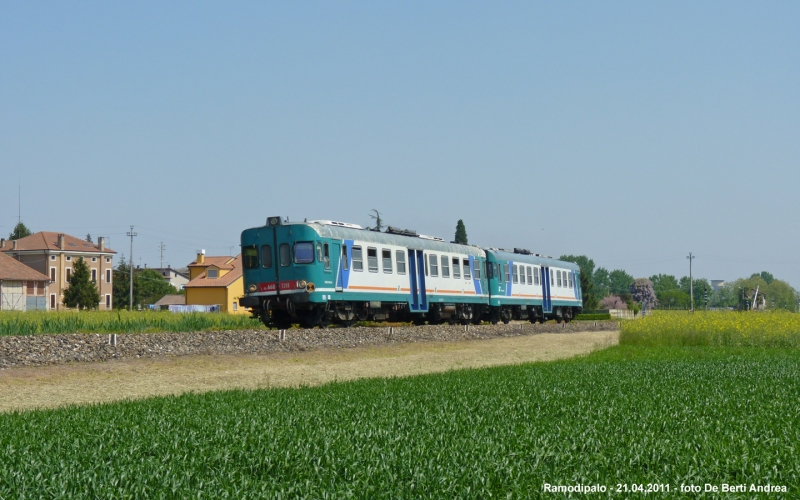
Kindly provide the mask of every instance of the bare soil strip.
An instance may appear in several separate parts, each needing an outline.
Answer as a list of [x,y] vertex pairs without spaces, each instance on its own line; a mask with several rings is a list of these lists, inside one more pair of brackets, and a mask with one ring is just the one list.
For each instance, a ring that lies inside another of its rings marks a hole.
[[346,349],[330,349],[263,355],[199,355],[49,366],[12,368],[0,371],[0,412],[24,410],[159,396],[240,388],[248,389],[308,386],[362,378],[404,376],[441,372],[456,369],[515,364],[572,357],[617,344],[619,332],[598,331],[563,334],[544,334],[452,342],[432,342],[385,345]]

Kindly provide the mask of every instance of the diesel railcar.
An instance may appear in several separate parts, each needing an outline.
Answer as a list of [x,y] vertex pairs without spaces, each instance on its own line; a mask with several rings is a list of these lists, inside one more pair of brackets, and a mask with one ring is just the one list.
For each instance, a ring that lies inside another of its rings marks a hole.
[[372,231],[353,224],[324,220],[298,223],[285,221],[280,217],[268,217],[266,226],[244,230],[241,239],[245,294],[238,302],[268,325],[284,329],[295,323],[305,327],[326,326],[332,321],[346,325],[365,320],[466,323],[486,320],[494,322],[516,319],[569,321],[580,308],[580,295],[575,286],[578,269],[576,265],[542,257],[446,242],[440,239],[390,227],[386,232]]

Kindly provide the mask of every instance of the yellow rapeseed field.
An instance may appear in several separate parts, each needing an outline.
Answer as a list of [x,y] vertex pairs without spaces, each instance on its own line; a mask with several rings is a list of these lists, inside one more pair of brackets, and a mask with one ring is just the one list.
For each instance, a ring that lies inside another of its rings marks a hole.
[[621,323],[620,343],[630,345],[672,345],[695,346],[729,346],[800,347],[800,314],[780,311],[770,312],[697,311],[693,313],[685,311],[657,311],[642,319]]

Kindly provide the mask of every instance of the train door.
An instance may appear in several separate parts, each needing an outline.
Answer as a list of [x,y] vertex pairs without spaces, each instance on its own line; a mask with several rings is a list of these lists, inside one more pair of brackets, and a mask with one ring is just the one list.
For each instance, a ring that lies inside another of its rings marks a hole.
[[335,248],[339,248],[338,252],[339,258],[337,266],[337,272],[335,288],[335,292],[343,292],[344,289],[348,288],[350,272],[350,269],[352,265],[352,249],[354,240],[343,240],[341,246],[337,244],[334,245]]
[[335,273],[334,281],[335,285],[335,292],[342,292],[343,290],[341,279],[342,269],[344,263],[342,258],[343,254],[342,245],[338,243],[332,243],[330,251],[330,267]]
[[293,234],[292,230],[293,226],[276,226],[272,228],[275,232],[275,241],[273,269],[277,280],[280,294],[281,286],[287,287],[292,286],[289,282],[295,279],[293,263]]
[[551,292],[550,288],[551,282],[550,268],[546,267],[541,267],[542,275],[543,303],[543,313],[552,313],[552,303]]
[[417,250],[408,248],[408,258],[410,286],[410,299],[409,303],[411,312],[428,312],[428,304],[426,290],[424,254],[422,250]]

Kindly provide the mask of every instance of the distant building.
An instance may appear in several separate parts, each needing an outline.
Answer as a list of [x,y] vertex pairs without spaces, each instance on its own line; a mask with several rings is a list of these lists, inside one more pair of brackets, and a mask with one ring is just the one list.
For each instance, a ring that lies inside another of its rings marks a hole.
[[221,312],[248,314],[247,310],[238,306],[238,299],[243,296],[243,278],[241,253],[237,257],[229,256],[205,256],[204,251],[197,253],[197,259],[189,264],[190,281],[184,286],[186,297],[186,305],[221,305]]
[[48,310],[47,293],[50,281],[47,276],[5,254],[0,251],[0,311],[13,310],[17,311],[36,310]]
[[726,283],[725,280],[711,280],[710,282],[711,286],[714,291],[718,291],[724,287]]
[[90,272],[91,279],[96,285],[101,298],[99,310],[112,310],[112,291],[113,258],[116,252],[106,247],[104,237],[99,237],[96,244],[64,233],[48,232],[38,232],[27,237],[9,241],[0,238],[0,251],[49,277],[51,283],[48,292],[48,308],[52,310],[62,309],[63,291],[68,285],[67,280],[72,272],[74,260],[82,256]]
[[188,269],[183,272],[170,267],[166,268],[154,268],[152,269],[160,273],[166,281],[178,290],[181,290],[189,281]]
[[186,305],[186,299],[185,295],[180,295],[170,294],[163,297],[154,304],[154,309],[157,310],[167,309],[171,305]]

